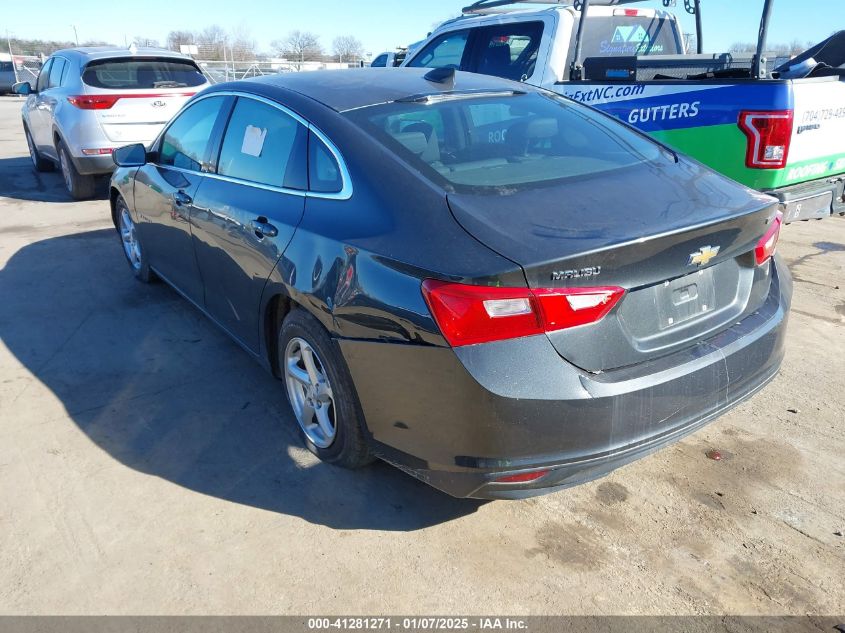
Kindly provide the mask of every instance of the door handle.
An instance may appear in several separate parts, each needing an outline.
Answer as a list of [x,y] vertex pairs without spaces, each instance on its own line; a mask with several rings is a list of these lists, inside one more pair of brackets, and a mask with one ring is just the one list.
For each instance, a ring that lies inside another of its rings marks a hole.
[[177,191],[173,196],[174,201],[177,206],[186,206],[191,204],[193,200],[189,195],[182,191]]
[[267,221],[266,217],[260,217],[250,222],[250,227],[254,232],[256,236],[260,238],[267,237],[276,237],[278,234],[278,229]]

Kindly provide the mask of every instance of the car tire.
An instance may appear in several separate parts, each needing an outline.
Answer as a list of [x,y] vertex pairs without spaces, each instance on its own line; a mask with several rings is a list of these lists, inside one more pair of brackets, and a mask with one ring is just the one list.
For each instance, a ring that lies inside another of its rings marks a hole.
[[136,230],[135,224],[127,205],[122,196],[118,196],[115,201],[115,223],[119,239],[126,259],[135,278],[144,283],[151,283],[156,278],[149,265],[145,249],[143,248]]
[[57,146],[57,152],[59,159],[59,166],[67,189],[72,198],[76,200],[83,200],[92,198],[95,194],[96,182],[94,176],[80,174],[76,168],[70,156],[70,153],[63,141],[59,140]]
[[[363,467],[375,460],[366,438],[364,417],[352,379],[345,362],[337,347],[319,321],[302,309],[296,308],[287,315],[280,327],[277,352],[281,377],[285,383],[289,401],[301,434],[308,449],[324,462],[351,469]],[[326,432],[321,420],[333,422],[334,436]],[[313,364],[309,371],[307,358],[310,354]],[[311,380],[316,373],[317,385]],[[319,386],[325,380],[327,385]]]
[[42,157],[38,151],[31,136],[28,126],[24,125],[24,131],[31,160],[34,168],[36,172],[50,172],[55,170],[55,164],[48,159]]

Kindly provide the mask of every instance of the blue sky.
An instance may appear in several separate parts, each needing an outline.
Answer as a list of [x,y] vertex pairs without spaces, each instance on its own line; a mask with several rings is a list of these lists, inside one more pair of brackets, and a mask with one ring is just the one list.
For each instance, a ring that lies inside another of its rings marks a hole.
[[[80,41],[98,38],[120,44],[136,35],[163,40],[170,29],[198,30],[215,23],[227,28],[240,27],[246,29],[262,49],[269,49],[269,43],[293,29],[309,30],[318,34],[324,47],[330,49],[332,40],[339,35],[354,34],[363,42],[366,51],[373,54],[422,39],[436,23],[458,14],[464,3],[460,0],[246,0],[242,1],[196,0],[113,0],[106,2],[95,0],[41,0],[29,6],[18,0],[9,0],[0,23],[0,37],[7,28],[13,35],[24,38],[73,39],[72,23],[78,27]],[[776,0],[770,41],[821,40],[837,28],[845,28],[842,17],[843,0]],[[708,52],[723,52],[735,41],[755,41],[763,0],[702,0],[706,48]],[[685,30],[694,32],[694,21],[683,11],[683,0],[679,0],[676,10],[684,22]],[[661,6],[659,1],[650,1],[642,6]]]

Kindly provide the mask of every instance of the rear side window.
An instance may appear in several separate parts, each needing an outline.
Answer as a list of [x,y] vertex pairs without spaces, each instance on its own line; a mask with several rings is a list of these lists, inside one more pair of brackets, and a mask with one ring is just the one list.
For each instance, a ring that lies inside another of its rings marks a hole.
[[67,63],[65,59],[56,57],[58,58],[54,58],[49,77],[49,88],[54,88],[60,86],[65,69]]
[[164,134],[159,155],[159,164],[197,172],[202,171],[203,164],[208,160],[209,144],[220,109],[225,101],[224,97],[204,99],[193,104],[176,118]]
[[386,67],[387,65],[388,56],[386,53],[380,55],[373,60],[370,67]]
[[271,186],[302,190],[307,188],[307,128],[291,116],[273,106],[253,99],[238,98],[227,128],[222,146],[218,168],[218,173],[225,176]]
[[343,184],[340,168],[337,161],[332,153],[319,137],[312,133],[309,142],[309,189],[314,192],[321,193],[337,193],[342,190]]
[[154,58],[139,59],[134,58],[93,61],[87,65],[82,76],[83,83],[93,87],[118,90],[196,87],[205,84],[205,79],[200,70],[189,60]]
[[478,73],[506,78],[518,81],[527,79],[534,74],[544,26],[542,22],[530,22],[528,23],[518,23],[490,28],[481,29],[475,45],[476,55],[475,66]]
[[14,68],[12,62],[0,62],[0,72],[13,72]]
[[[673,21],[665,18],[607,16],[607,17],[589,17],[583,32],[582,59],[592,57],[663,55],[682,54],[682,48]],[[573,31],[573,49],[577,25],[577,21]]]
[[427,67],[431,68],[450,67],[459,69],[465,52],[469,30],[460,31],[447,33],[437,38],[428,44],[407,66],[413,67]]

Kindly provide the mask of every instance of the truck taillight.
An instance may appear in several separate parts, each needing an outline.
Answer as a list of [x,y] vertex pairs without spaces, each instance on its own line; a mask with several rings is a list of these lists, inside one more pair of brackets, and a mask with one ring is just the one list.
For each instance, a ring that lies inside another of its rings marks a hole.
[[746,166],[755,169],[782,169],[786,166],[788,157],[793,128],[794,113],[791,109],[782,111],[741,111],[739,118],[739,127],[747,137],[748,141],[746,159]]
[[614,9],[613,15],[617,17],[623,16],[628,17],[637,17],[645,14],[645,12],[635,9]]
[[782,225],[782,214],[778,212],[764,236],[760,239],[755,249],[755,254],[756,262],[758,266],[763,264],[775,254]]
[[529,336],[598,322],[608,314],[626,292],[618,287],[542,289],[489,287],[452,283],[428,279],[422,283],[423,294],[431,313],[447,341],[454,347]]

